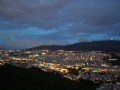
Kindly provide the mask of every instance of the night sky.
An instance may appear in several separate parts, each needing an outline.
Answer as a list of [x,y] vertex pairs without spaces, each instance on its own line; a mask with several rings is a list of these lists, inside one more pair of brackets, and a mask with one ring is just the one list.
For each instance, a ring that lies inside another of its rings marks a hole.
[[120,40],[120,0],[0,0],[0,47],[2,47],[10,49],[20,49],[43,45],[53,45],[51,44],[63,45],[70,44],[78,42],[94,40],[102,40],[111,39]]

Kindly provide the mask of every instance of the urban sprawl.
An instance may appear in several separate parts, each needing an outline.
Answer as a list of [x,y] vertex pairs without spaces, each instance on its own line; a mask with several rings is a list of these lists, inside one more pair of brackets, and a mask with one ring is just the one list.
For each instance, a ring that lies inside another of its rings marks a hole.
[[[84,79],[88,79],[96,83],[113,83],[117,86],[119,87],[120,85],[120,66],[118,65],[113,65],[110,63],[109,62],[118,60],[115,58],[111,58],[111,54],[107,52],[95,51],[71,51],[57,50],[53,51],[45,50],[8,50],[1,50],[0,53],[0,65],[4,65],[6,63],[16,66],[21,67],[28,68],[32,67],[36,67],[41,69],[47,72],[52,72],[57,73],[61,75],[66,78],[68,78],[72,80],[79,81],[77,80],[81,78]],[[115,54],[120,57],[120,53],[113,53]],[[104,59],[104,58],[109,58],[105,60]]]

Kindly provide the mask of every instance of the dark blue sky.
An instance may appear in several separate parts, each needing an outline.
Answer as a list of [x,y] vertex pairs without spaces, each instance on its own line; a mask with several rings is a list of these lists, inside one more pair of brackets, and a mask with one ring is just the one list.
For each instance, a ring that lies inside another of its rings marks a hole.
[[0,47],[4,47],[12,49],[20,49],[32,47],[41,45],[62,44],[62,45],[85,41],[95,40],[112,39],[110,38],[120,40],[120,0],[0,0]]

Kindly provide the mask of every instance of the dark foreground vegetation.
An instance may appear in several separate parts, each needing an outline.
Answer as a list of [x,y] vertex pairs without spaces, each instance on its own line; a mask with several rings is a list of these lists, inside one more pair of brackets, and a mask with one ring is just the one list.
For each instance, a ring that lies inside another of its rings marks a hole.
[[37,68],[31,68],[27,69],[25,68],[17,67],[10,65],[6,64],[2,66],[0,66],[0,90],[95,90],[97,85],[91,81],[80,79],[80,81],[79,82],[68,80],[70,79],[62,78],[60,75],[48,72],[45,72]]

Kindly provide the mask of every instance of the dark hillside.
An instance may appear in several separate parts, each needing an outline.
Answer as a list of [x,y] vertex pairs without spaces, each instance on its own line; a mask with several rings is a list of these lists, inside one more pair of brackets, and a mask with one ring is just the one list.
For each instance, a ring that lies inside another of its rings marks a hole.
[[43,49],[52,50],[71,50],[82,51],[80,50],[85,51],[98,51],[113,52],[120,52],[120,41],[113,40],[110,40],[106,41],[98,41],[86,42],[82,42],[70,45],[63,45],[65,46],[59,45],[47,45],[49,46],[45,45],[36,47],[28,49],[26,50],[45,50]]
[[72,81],[68,79],[64,78],[62,78],[62,77],[58,75],[53,73],[45,72],[37,68],[33,68],[27,69],[13,66],[6,64],[0,67],[0,90],[95,90],[96,86],[96,84],[95,84],[91,81],[85,80],[81,80],[81,82],[77,83],[79,82]]

